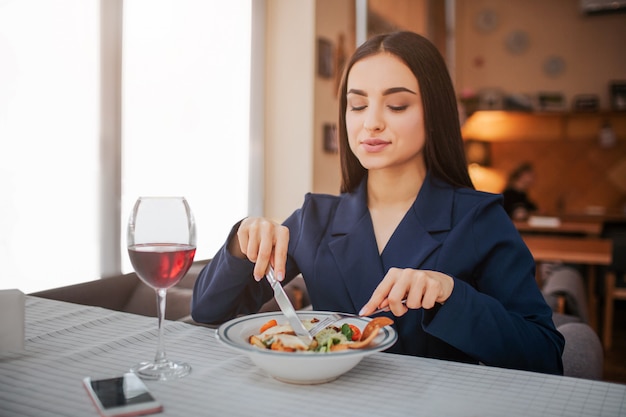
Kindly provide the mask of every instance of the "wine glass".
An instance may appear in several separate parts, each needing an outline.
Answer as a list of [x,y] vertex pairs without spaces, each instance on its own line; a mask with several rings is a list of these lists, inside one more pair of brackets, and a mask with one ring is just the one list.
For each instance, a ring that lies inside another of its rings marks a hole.
[[187,363],[175,362],[167,359],[164,346],[163,323],[165,317],[166,297],[167,289],[178,283],[184,276],[192,264],[196,250],[196,231],[194,218],[188,203],[184,197],[138,197],[129,219],[127,234],[128,253],[135,272],[144,283],[155,289],[158,309],[158,345],[154,361],[144,361],[130,369],[142,378],[152,380],[166,380],[178,378],[187,375],[192,369]]

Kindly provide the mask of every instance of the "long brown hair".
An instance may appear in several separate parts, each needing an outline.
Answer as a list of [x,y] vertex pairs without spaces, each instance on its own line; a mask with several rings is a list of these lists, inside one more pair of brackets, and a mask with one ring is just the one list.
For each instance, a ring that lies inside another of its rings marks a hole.
[[455,92],[444,59],[434,45],[425,38],[413,32],[401,31],[372,37],[358,48],[346,65],[340,87],[340,102],[338,126],[338,135],[342,177],[341,192],[352,192],[363,179],[367,171],[360,163],[349,147],[345,118],[347,106],[347,79],[353,65],[362,59],[383,52],[391,53],[401,59],[410,69],[417,79],[421,93],[423,107],[425,138],[424,154],[426,167],[432,175],[441,179],[454,186],[474,188],[469,176],[461,133]]

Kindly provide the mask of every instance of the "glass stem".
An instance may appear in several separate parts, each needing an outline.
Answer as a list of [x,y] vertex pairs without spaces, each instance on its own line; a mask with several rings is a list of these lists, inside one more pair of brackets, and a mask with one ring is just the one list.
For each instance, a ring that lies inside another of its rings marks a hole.
[[167,361],[166,356],[164,340],[163,331],[163,325],[165,317],[166,297],[166,289],[160,288],[162,289],[156,289],[156,295],[158,311],[158,343],[155,361],[156,364],[164,363]]

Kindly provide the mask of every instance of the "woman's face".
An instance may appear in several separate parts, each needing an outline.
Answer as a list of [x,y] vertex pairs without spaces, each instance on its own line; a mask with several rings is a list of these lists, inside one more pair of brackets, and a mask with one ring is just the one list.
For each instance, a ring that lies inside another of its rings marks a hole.
[[346,127],[350,148],[365,168],[369,170],[390,169],[420,169],[424,167],[423,151],[425,136],[421,96],[417,80],[405,63],[392,54],[382,52],[363,59],[354,64],[348,76],[347,89]]

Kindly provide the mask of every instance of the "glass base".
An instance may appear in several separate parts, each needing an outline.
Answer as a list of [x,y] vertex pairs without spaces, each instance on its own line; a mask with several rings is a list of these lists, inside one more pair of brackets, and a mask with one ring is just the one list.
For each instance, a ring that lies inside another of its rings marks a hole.
[[191,372],[191,367],[188,363],[176,362],[167,360],[162,362],[142,362],[132,367],[131,371],[136,374],[141,378],[147,380],[170,380],[180,378],[185,376]]

